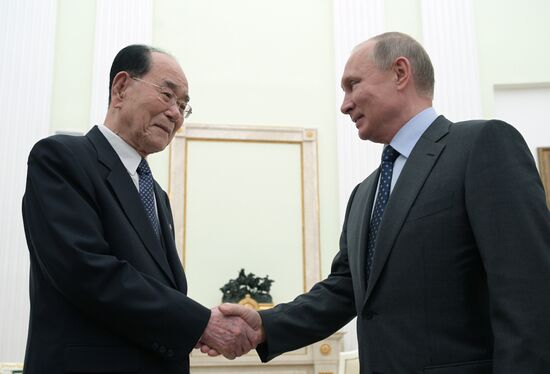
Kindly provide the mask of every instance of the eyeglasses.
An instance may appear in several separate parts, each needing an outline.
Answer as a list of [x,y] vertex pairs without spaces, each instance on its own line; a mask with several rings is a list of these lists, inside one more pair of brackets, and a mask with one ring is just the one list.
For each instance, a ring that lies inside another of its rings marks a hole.
[[177,97],[174,92],[170,89],[144,80],[137,77],[132,76],[131,78],[137,81],[156,87],[159,91],[159,99],[170,107],[176,104],[180,113],[184,118],[188,118],[192,113],[192,107],[186,102],[182,100],[177,101]]

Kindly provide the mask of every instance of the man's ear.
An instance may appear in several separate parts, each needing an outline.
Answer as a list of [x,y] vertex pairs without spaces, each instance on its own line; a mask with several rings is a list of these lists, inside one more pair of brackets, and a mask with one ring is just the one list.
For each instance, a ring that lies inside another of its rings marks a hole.
[[127,88],[130,82],[131,77],[127,72],[121,71],[115,75],[112,85],[111,90],[111,105],[116,108],[119,107],[125,96]]
[[411,80],[412,74],[411,66],[409,60],[405,57],[398,57],[394,62],[392,68],[396,85],[398,90],[401,90],[405,88],[410,80]]

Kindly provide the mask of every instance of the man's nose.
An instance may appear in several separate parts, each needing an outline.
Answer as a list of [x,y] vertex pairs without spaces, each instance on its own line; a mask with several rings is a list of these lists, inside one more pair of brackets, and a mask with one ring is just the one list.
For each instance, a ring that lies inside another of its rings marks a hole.
[[353,108],[353,102],[349,99],[347,95],[345,95],[340,109],[343,114],[349,114],[349,113]]
[[177,102],[175,102],[172,104],[166,109],[165,114],[174,122],[175,122],[180,119],[180,116],[183,120],[183,115],[180,111],[179,106]]

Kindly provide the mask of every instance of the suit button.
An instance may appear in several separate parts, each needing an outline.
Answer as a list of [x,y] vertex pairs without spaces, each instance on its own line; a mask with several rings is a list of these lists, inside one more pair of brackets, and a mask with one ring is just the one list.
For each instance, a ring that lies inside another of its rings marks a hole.
[[371,320],[376,314],[375,312],[370,311],[366,311],[365,313],[365,317],[367,320]]
[[165,346],[160,346],[158,351],[162,354],[164,354],[166,351],[167,350]]
[[156,342],[155,341],[152,345],[152,349],[155,351],[157,351],[159,347],[159,344]]
[[171,358],[174,356],[174,353],[172,349],[168,349],[166,355],[166,357]]

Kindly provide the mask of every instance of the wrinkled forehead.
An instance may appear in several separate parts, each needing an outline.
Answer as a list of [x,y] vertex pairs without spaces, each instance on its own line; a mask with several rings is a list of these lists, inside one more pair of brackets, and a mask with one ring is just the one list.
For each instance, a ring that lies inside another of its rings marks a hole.
[[349,59],[348,60],[348,64],[352,63],[355,64],[367,63],[368,61],[372,61],[372,54],[374,47],[376,43],[372,40],[368,40],[359,44],[353,49]]
[[172,57],[166,54],[158,52],[152,52],[151,57],[151,68],[147,75],[150,79],[154,80],[157,84],[170,88],[179,97],[188,97],[188,82],[186,77],[178,62]]
[[373,45],[369,40],[360,44],[354,48],[345,66],[341,83],[343,87],[347,81],[354,78],[364,72],[364,70],[368,69],[369,65],[372,64],[371,55]]

